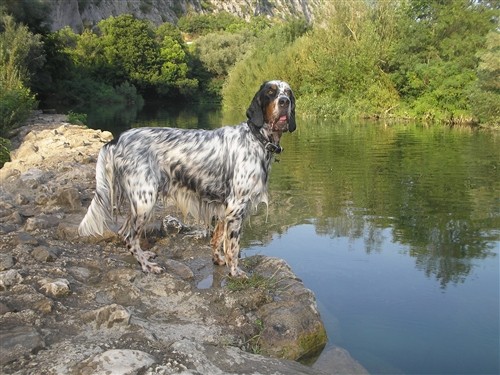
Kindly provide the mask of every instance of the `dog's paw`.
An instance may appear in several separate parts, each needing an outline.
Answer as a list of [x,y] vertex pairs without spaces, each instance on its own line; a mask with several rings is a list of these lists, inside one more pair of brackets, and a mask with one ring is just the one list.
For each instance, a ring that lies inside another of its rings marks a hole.
[[219,254],[215,254],[212,256],[212,260],[215,265],[223,266],[226,265],[225,257]]
[[234,269],[232,268],[230,272],[230,276],[236,278],[244,279],[248,279],[248,277],[245,271],[241,270],[239,267],[235,267]]
[[157,255],[156,253],[149,251],[144,251],[143,253],[145,258],[148,260],[155,258]]
[[147,261],[142,264],[142,269],[144,272],[151,273],[160,274],[160,273],[164,272],[164,268],[155,263]]

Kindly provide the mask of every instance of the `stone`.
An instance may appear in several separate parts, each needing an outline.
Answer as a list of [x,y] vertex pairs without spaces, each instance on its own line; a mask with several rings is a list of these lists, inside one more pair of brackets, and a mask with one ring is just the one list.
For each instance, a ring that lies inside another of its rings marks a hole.
[[10,269],[10,270],[0,272],[0,291],[7,290],[8,288],[20,283],[23,281],[23,277],[21,275],[18,271],[14,269]]
[[257,313],[261,320],[264,327],[260,335],[260,348],[262,352],[267,355],[295,360],[309,358],[314,356],[321,352],[327,341],[326,331],[321,321],[315,312],[312,312],[310,307],[307,302],[300,300],[294,301],[282,301],[270,303],[261,307]]
[[333,347],[323,352],[313,366],[313,368],[334,375],[341,375],[345,374],[356,375],[369,375],[368,371],[358,362],[353,359],[347,351],[339,347]]
[[49,204],[61,206],[72,211],[76,211],[81,209],[81,204],[80,195],[77,189],[73,187],[66,187],[68,188],[63,188],[57,191],[50,199]]
[[194,274],[190,268],[186,265],[184,263],[180,262],[170,259],[166,259],[163,263],[165,266],[165,271],[175,276],[177,276],[183,280],[193,280],[194,278]]
[[39,281],[40,289],[45,295],[58,298],[63,297],[69,295],[71,291],[70,288],[70,284],[68,280],[61,278],[53,280],[51,279],[45,278]]
[[42,215],[35,217],[28,218],[25,225],[25,230],[29,232],[33,232],[33,231],[42,229],[46,229],[57,226],[62,218],[54,215],[48,215],[42,214]]
[[35,248],[34,248],[32,252],[31,251],[31,256],[35,259],[41,262],[52,262],[56,260],[58,256],[59,250],[54,248],[49,248],[45,246],[39,246]]
[[15,243],[18,245],[37,245],[39,244],[38,240],[31,235],[31,234],[24,232],[18,232],[17,234],[16,232]]
[[105,306],[99,309],[86,314],[85,315],[84,319],[94,321],[98,329],[102,327],[108,328],[112,328],[114,326],[127,326],[129,323],[131,315],[123,306],[115,304],[110,304],[112,305]]
[[2,315],[8,312],[14,311],[8,306],[8,305],[2,302],[0,302],[0,315]]
[[0,254],[0,271],[8,270],[9,269],[13,267],[15,263],[14,257],[12,255],[8,254]]
[[81,369],[80,373],[86,374],[87,373],[97,375],[117,374],[126,375],[133,375],[141,373],[155,363],[156,363],[156,359],[149,354],[139,350],[121,349],[111,349],[99,354],[92,358],[87,366]]
[[3,330],[5,329],[0,329],[0,366],[21,358],[26,355],[33,354],[45,347],[45,343],[39,333],[34,328],[26,326],[22,326]]

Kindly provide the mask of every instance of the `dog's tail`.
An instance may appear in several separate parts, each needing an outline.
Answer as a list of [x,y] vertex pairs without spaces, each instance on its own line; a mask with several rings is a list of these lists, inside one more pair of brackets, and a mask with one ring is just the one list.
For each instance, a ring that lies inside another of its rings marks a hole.
[[113,158],[114,142],[110,142],[102,147],[97,160],[96,171],[96,187],[95,194],[85,216],[79,226],[78,231],[80,236],[98,235],[102,235],[104,230],[108,228],[108,222],[112,219],[114,200],[114,186],[115,178]]

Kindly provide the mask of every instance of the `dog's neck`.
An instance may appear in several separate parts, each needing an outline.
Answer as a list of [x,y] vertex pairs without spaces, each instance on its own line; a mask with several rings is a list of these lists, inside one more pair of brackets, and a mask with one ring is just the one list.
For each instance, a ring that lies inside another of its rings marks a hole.
[[276,134],[267,130],[266,127],[267,124],[260,128],[254,124],[249,120],[247,123],[252,133],[257,139],[264,147],[266,151],[270,152],[272,154],[276,153],[277,154],[281,153],[284,149],[279,145],[279,141],[282,134]]

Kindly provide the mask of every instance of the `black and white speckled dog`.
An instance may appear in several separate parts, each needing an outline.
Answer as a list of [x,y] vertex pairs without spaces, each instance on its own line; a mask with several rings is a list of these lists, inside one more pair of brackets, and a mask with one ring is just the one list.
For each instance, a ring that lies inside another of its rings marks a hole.
[[247,121],[236,126],[209,130],[192,130],[165,128],[139,128],[128,130],[102,148],[97,161],[95,195],[79,228],[80,235],[102,235],[104,229],[112,218],[114,207],[119,207],[125,196],[130,203],[130,212],[119,232],[131,252],[142,266],[143,271],[159,273],[163,268],[149,260],[156,254],[141,249],[139,242],[144,226],[150,218],[157,199],[161,197],[171,197],[180,209],[209,224],[215,218],[216,224],[211,240],[214,264],[228,264],[231,276],[246,276],[238,266],[239,244],[243,220],[250,208],[268,200],[267,189],[270,166],[274,153],[280,153],[282,149],[279,143],[283,132],[295,130],[295,100],[289,85],[282,81],[270,81],[263,84],[256,94],[247,111]]

